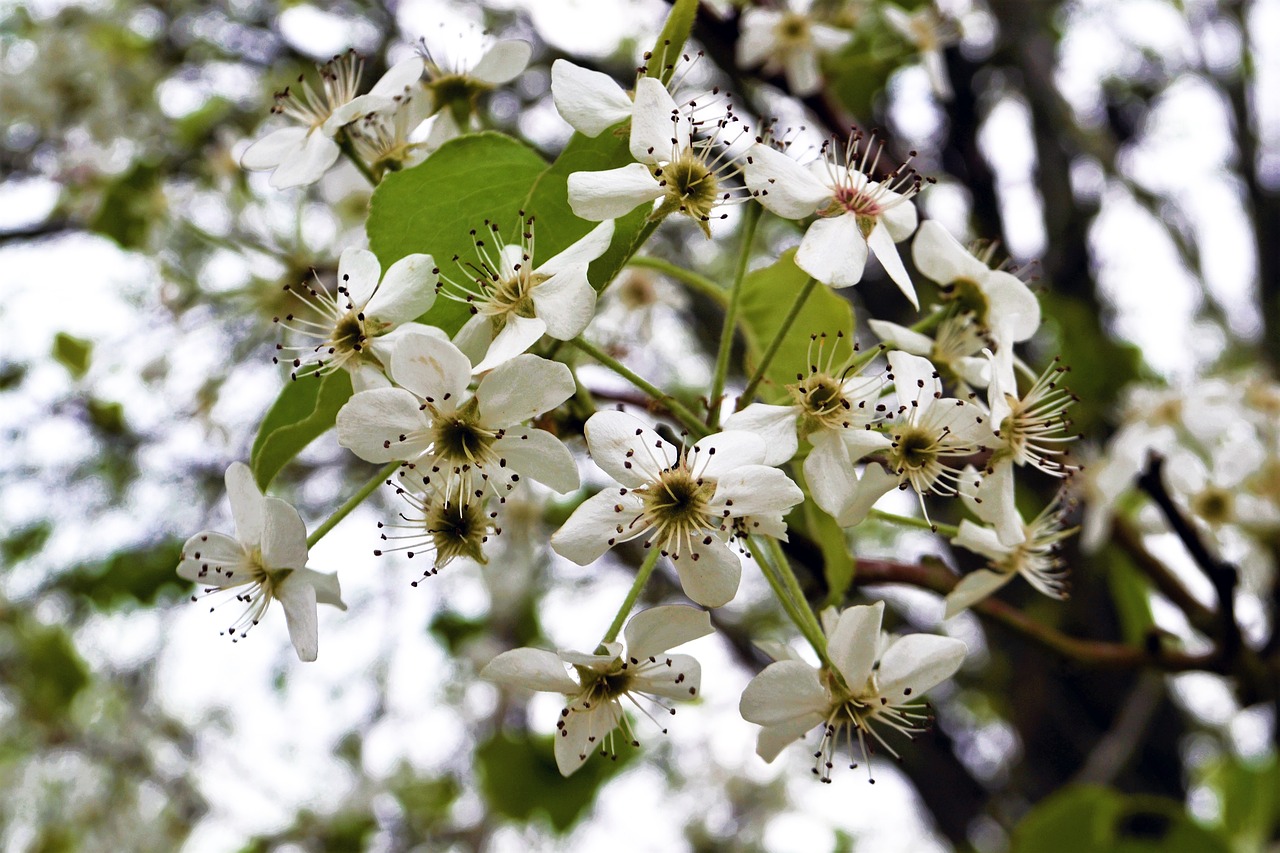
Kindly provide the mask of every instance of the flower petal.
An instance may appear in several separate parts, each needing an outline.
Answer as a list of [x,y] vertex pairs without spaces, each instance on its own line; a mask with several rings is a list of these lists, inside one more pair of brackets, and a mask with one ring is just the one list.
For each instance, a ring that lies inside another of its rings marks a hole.
[[665,190],[652,175],[647,166],[640,163],[632,163],[625,166],[609,170],[571,173],[567,179],[569,204],[576,216],[591,221],[615,219],[628,213],[640,205],[654,200],[664,195]]
[[274,592],[283,607],[290,639],[300,660],[306,662],[316,661],[318,654],[318,630],[316,606],[317,599],[316,590],[311,584],[304,581],[293,581],[292,577],[282,582]]
[[672,560],[686,595],[696,603],[708,607],[718,607],[728,603],[736,595],[741,575],[741,563],[738,556],[727,544],[714,537],[710,543],[695,542],[689,551]]
[[424,69],[424,64],[421,56],[416,55],[395,64],[373,85],[368,94],[376,96],[394,97],[402,94],[406,87],[410,87],[419,81]]
[[795,264],[820,282],[835,288],[842,288],[857,284],[863,276],[868,252],[867,244],[858,227],[855,217],[848,213],[832,217],[818,219],[810,225],[795,255]]
[[762,64],[774,54],[777,48],[775,28],[781,18],[781,13],[775,10],[751,6],[744,9],[739,18],[739,36],[735,46],[735,61],[740,67],[749,68]]
[[793,96],[802,97],[813,94],[821,89],[822,79],[816,55],[811,49],[792,50],[783,60],[787,82]]
[[854,500],[847,506],[842,508],[836,518],[839,525],[843,527],[851,527],[863,521],[879,498],[898,485],[899,477],[889,473],[880,464],[869,464],[860,478]]
[[978,602],[986,598],[1011,580],[1015,573],[1000,573],[985,569],[979,569],[964,576],[946,597],[946,607],[943,619],[949,619]]
[[883,341],[893,348],[918,356],[927,357],[933,352],[934,340],[926,335],[895,323],[869,318],[868,323],[874,333]]
[[464,323],[455,335],[452,342],[468,359],[471,364],[479,363],[484,360],[493,339],[493,323],[490,317],[477,313]]
[[249,558],[245,546],[235,539],[225,534],[211,531],[204,531],[189,538],[184,545],[176,573],[183,579],[209,587],[224,588],[250,582],[252,578],[248,572],[235,572]]
[[268,182],[273,188],[284,189],[312,184],[321,178],[339,157],[340,149],[332,139],[319,131],[312,131],[306,139],[304,144],[278,165]]
[[[357,311],[364,311],[378,286],[381,275],[381,267],[377,258],[371,251],[359,248],[347,248],[340,255],[338,269],[338,286],[346,291],[346,301],[350,302]],[[339,297],[339,304],[343,304],[343,300]]]
[[825,429],[814,433],[809,437],[813,449],[803,463],[804,478],[816,505],[829,515],[835,516],[854,499],[858,480],[855,467],[840,431]]
[[643,509],[640,498],[632,493],[621,495],[617,489],[607,489],[582,502],[551,539],[551,547],[560,555],[582,566],[589,565],[617,542],[625,541],[645,532],[645,527],[632,523]]
[[955,674],[963,663],[968,648],[961,640],[929,634],[910,634],[895,641],[882,656],[878,674],[879,695],[894,703],[912,696],[918,696]]
[[554,103],[561,116],[577,131],[589,137],[596,137],[606,129],[629,118],[632,110],[632,102],[625,90],[609,75],[582,67],[563,59],[556,59],[551,68],[551,86]]
[[750,432],[732,430],[706,436],[695,443],[689,452],[689,465],[696,475],[711,478],[717,478],[742,465],[758,465],[763,462],[766,452],[764,441],[760,436]]
[[500,40],[490,48],[470,71],[467,76],[484,83],[494,86],[505,84],[519,75],[527,67],[532,51],[532,45],[525,40]]
[[507,316],[505,325],[492,340],[483,359],[472,367],[472,373],[479,374],[493,369],[524,353],[543,336],[546,330],[546,323],[538,317],[527,318],[512,314]]
[[754,677],[743,691],[739,706],[740,714],[746,721],[766,726],[779,725],[825,712],[830,703],[827,691],[822,684],[817,670],[805,662],[796,660],[785,660],[772,663]]
[[333,606],[343,611],[347,610],[347,606],[341,597],[341,590],[337,574],[320,572],[308,568],[294,569],[294,575],[300,580],[308,583],[315,588],[317,603]]
[[559,771],[566,777],[577,771],[594,751],[603,744],[605,738],[618,724],[621,711],[616,700],[602,701],[587,709],[584,702],[576,700],[569,705],[569,713],[561,718],[562,727],[555,741],[554,751]]
[[763,465],[779,465],[791,459],[798,449],[797,422],[797,406],[779,406],[760,403],[754,403],[725,419],[724,430],[744,431],[756,434],[765,442],[766,451]]
[[[690,700],[696,697],[701,685],[701,670],[699,662],[690,655],[676,654],[662,656],[659,653],[657,662],[644,666],[632,677],[630,692],[648,694],[675,700]],[[647,662],[647,656],[634,655],[631,657]]]
[[756,143],[748,150],[743,167],[744,180],[758,202],[772,212],[786,219],[802,219],[812,214],[832,196],[832,190],[793,159],[764,143]]
[[431,425],[413,394],[401,388],[376,388],[354,394],[340,410],[336,419],[339,444],[367,461],[379,463],[416,458],[425,448],[426,438],[400,442],[400,437],[426,430]]
[[557,654],[545,650],[529,648],[519,648],[498,654],[479,672],[480,678],[509,687],[517,687],[535,691],[551,692],[571,695],[580,691],[580,685],[569,675],[564,663]]
[[675,153],[682,151],[689,146],[689,119],[682,114],[664,84],[656,78],[643,77],[637,81],[630,136],[630,149],[632,156],[640,163],[655,164],[670,161]]
[[260,543],[265,521],[264,497],[258,486],[250,468],[242,462],[234,462],[226,470],[224,479],[239,541],[255,548]]
[[602,256],[608,250],[613,238],[615,229],[613,220],[605,220],[577,241],[553,257],[537,267],[537,272],[552,276],[562,271],[586,265]]
[[308,129],[303,127],[289,126],[272,131],[248,147],[242,155],[240,161],[243,168],[251,170],[263,170],[274,169],[285,161],[294,157],[302,151],[307,141]]
[[961,279],[979,282],[991,271],[970,253],[936,220],[926,220],[920,225],[912,246],[913,265],[927,278],[941,285],[949,285]]
[[565,364],[526,354],[519,355],[496,368],[481,380],[476,392],[482,422],[487,426],[501,428],[526,421],[557,406],[574,394],[576,387],[571,371]]
[[805,499],[803,492],[784,472],[774,467],[754,464],[736,467],[718,479],[716,490],[711,501],[711,507],[727,509],[732,517],[782,514]]
[[621,485],[631,488],[656,480],[660,471],[675,466],[679,459],[677,450],[641,421],[629,414],[613,411],[601,411],[589,417],[584,430],[590,456],[597,466]]
[[265,519],[261,542],[261,553],[264,566],[268,569],[299,569],[305,567],[308,555],[306,527],[296,509],[288,503],[277,498],[264,498]]
[[577,466],[573,456],[561,440],[545,430],[529,428],[507,433],[494,444],[494,449],[505,458],[507,466],[524,477],[529,477],[562,494],[576,490],[580,483]]
[[891,351],[887,357],[899,405],[905,408],[908,412],[931,403],[942,390],[942,385],[934,365],[925,358],[900,351]]
[[458,405],[470,383],[471,365],[466,356],[452,343],[427,333],[415,332],[405,335],[397,342],[392,354],[390,373],[395,382],[429,403]]
[[988,323],[992,328],[1003,332],[1008,339],[1000,341],[1002,347],[1008,347],[1012,344],[1030,339],[1038,329],[1041,321],[1041,311],[1038,299],[1025,283],[1010,273],[1000,270],[990,270],[980,282],[988,301]]
[[879,647],[884,605],[882,601],[871,605],[852,606],[841,612],[835,627],[828,639],[828,652],[833,663],[844,677],[848,687],[856,693],[862,690],[870,678]]
[[389,324],[398,324],[414,320],[429,310],[435,302],[438,278],[433,257],[428,254],[415,253],[406,256],[395,262],[388,270],[376,292],[364,308],[368,319]]
[[778,724],[765,727],[759,732],[756,751],[758,756],[767,762],[772,762],[785,747],[804,736],[809,730],[823,722],[825,718],[821,712],[815,711]]
[[670,605],[651,608],[638,613],[631,618],[624,630],[624,637],[629,657],[643,660],[652,655],[656,656],[685,643],[713,633],[709,613],[701,609],[683,605]]
[[899,255],[892,236],[883,222],[878,222],[867,237],[867,245],[892,279],[915,308],[919,310],[919,303],[912,283]]
[[[585,263],[559,270],[550,278],[533,288],[532,295],[536,316],[546,324],[546,334],[558,340],[569,340],[582,333],[594,315],[596,304],[596,292],[591,286],[587,277],[588,267]],[[612,225],[611,220],[604,224]]]

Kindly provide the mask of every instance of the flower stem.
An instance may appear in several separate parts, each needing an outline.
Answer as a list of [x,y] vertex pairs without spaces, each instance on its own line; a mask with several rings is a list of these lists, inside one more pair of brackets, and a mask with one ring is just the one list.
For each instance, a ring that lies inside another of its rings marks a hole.
[[797,295],[777,332],[763,354],[748,384],[739,398],[734,411],[739,411],[749,404],[756,390],[807,300],[817,285],[817,280],[810,277]]
[[767,541],[768,547],[786,587],[816,635],[824,636],[819,622],[813,612],[793,570],[788,559],[782,549],[781,544],[776,538],[768,537]]
[[723,395],[728,369],[729,358],[735,334],[742,284],[750,257],[755,231],[763,209],[757,204],[750,204],[744,216],[740,252],[728,301],[708,404],[709,408],[707,426],[712,432],[718,428],[720,419],[720,400]]
[[357,154],[349,136],[343,131],[340,135],[339,147],[342,153],[346,156],[373,187],[378,187],[379,181],[370,168]]
[[638,375],[599,348],[579,337],[568,342],[634,385],[667,408],[683,425],[699,438],[707,434],[707,430],[697,415],[673,397]]
[[924,519],[898,515],[875,509],[872,509],[868,516],[905,527],[927,530],[938,533],[949,538],[955,537],[958,533],[958,526],[938,523],[931,523]]
[[787,615],[814,649],[821,661],[829,665],[825,636],[804,599],[796,601],[786,581],[780,576],[784,573],[765,554],[766,547],[762,546],[758,537],[751,537],[746,541],[749,551],[772,589],[777,600]]
[[398,460],[385,465],[369,482],[344,503],[308,536],[307,541],[308,548],[312,547],[340,522],[357,506],[378,488],[402,463]]
[[661,552],[656,545],[649,548],[649,551],[638,570],[633,584],[601,642],[601,645],[615,641],[623,625],[644,588],[655,567]]
[[723,306],[727,305],[729,298],[728,292],[709,278],[659,258],[644,256],[630,259],[629,266],[651,269],[679,281]]

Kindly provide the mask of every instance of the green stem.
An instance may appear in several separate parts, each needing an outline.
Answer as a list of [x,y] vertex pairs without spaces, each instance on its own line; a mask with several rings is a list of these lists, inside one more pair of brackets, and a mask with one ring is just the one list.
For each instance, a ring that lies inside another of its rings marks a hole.
[[743,230],[740,251],[729,296],[708,404],[709,408],[707,426],[713,432],[717,429],[720,421],[720,404],[727,376],[729,359],[735,332],[743,279],[749,262],[753,240],[762,209],[758,204],[750,204],[744,216]]
[[370,168],[357,154],[348,135],[344,132],[340,134],[339,145],[341,152],[346,156],[373,187],[377,187],[379,181]]
[[913,331],[924,333],[931,331],[939,325],[942,320],[949,312],[939,309],[932,312],[909,327]]
[[601,643],[602,645],[615,641],[623,625],[644,588],[655,567],[661,552],[658,547],[652,546],[638,570],[632,586],[614,618]]
[[782,549],[781,544],[776,538],[768,537],[767,544],[784,583],[814,631],[818,636],[823,636],[820,623],[813,612],[793,570],[788,559]]
[[728,305],[729,293],[722,287],[707,277],[662,259],[645,256],[630,258],[629,266],[651,269],[679,281],[723,306]]
[[869,516],[891,523],[906,527],[927,530],[939,533],[949,538],[955,537],[958,533],[958,527],[953,525],[932,523],[924,519],[898,515],[875,509],[871,509]]
[[806,603],[795,601],[784,580],[779,576],[781,573],[766,556],[759,542],[759,537],[750,537],[747,541],[748,549],[773,591],[776,598],[789,618],[814,649],[819,657],[825,664],[829,665],[825,636],[813,618]]
[[817,285],[817,280],[810,277],[797,295],[776,334],[767,347],[748,384],[739,398],[734,411],[739,411],[749,404],[757,388],[763,379],[767,370],[807,300]]
[[662,404],[694,435],[699,438],[707,434],[707,430],[697,415],[673,397],[667,394],[594,345],[580,338],[574,338],[569,343],[610,369]]
[[344,503],[308,536],[307,541],[308,548],[312,547],[340,522],[357,506],[378,488],[403,463],[396,461],[387,464],[367,483],[355,494]]

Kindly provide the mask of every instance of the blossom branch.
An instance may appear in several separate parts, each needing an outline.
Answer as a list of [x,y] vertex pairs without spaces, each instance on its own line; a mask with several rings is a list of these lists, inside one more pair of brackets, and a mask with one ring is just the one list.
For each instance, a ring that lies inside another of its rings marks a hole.
[[630,589],[601,642],[601,646],[616,640],[627,618],[652,574],[662,550],[657,547],[650,547],[638,571]]
[[1130,524],[1118,521],[1113,528],[1116,541],[1128,555],[1138,569],[1154,584],[1157,589],[1186,615],[1191,625],[1206,635],[1212,636],[1218,623],[1218,616],[1214,611],[1195,598],[1165,564],[1149,552],[1142,543],[1140,535]]
[[388,479],[402,463],[398,461],[387,464],[368,482],[345,502],[307,537],[306,543],[308,548],[312,547],[340,522],[357,506],[361,503],[381,485],[385,482],[389,483]]

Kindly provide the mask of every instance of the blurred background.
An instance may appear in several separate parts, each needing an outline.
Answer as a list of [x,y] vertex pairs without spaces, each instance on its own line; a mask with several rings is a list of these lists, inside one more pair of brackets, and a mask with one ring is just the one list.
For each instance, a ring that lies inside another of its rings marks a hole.
[[[341,249],[361,243],[369,191],[353,168],[336,169],[310,189],[278,192],[237,164],[268,119],[273,93],[347,47],[365,55],[367,82],[425,38],[434,53],[474,60],[487,37],[522,38],[536,46],[529,71],[485,102],[483,120],[554,156],[572,132],[550,104],[549,66],[562,55],[628,83],[669,9],[661,0],[539,0],[356,2],[0,2],[0,697],[0,847],[6,850],[739,850],[1274,850],[1280,806],[1274,683],[1201,672],[1175,674],[1064,663],[1042,647],[967,614],[942,625],[937,595],[880,588],[902,626],[950,632],[971,646],[965,669],[934,698],[939,725],[890,760],[815,785],[800,747],[768,766],[751,754],[755,730],[736,715],[740,689],[763,662],[745,637],[791,637],[757,576],[719,617],[722,633],[690,645],[704,666],[703,703],[683,711],[667,738],[640,724],[645,751],[560,779],[549,751],[558,699],[511,708],[474,673],[497,652],[516,646],[590,647],[630,583],[626,559],[586,570],[551,558],[545,543],[555,523],[535,501],[513,503],[488,566],[456,564],[423,584],[411,563],[369,556],[389,498],[369,501],[314,548],[311,566],[340,571],[349,612],[321,611],[319,662],[299,665],[278,619],[233,646],[174,571],[182,541],[197,529],[231,529],[222,471],[244,458],[284,375],[272,362],[282,284],[332,272]],[[693,38],[706,55],[693,77],[737,91],[746,111],[821,136],[856,124],[883,128],[890,149],[936,180],[919,205],[963,239],[988,239],[1036,284],[1048,318],[1028,360],[1067,362],[1086,456],[1105,461],[1109,435],[1171,400],[1194,409],[1210,376],[1263,388],[1262,416],[1280,424],[1272,378],[1280,356],[1280,1],[952,0],[938,4],[948,98],[928,77],[917,45],[886,27],[873,2],[816,2],[814,9],[858,33],[852,48],[828,61],[825,92],[792,99],[782,78],[734,68],[738,10],[728,1],[702,5]],[[1012,588],[1006,596],[1033,618],[1075,636],[1140,644],[1197,636],[1134,568],[1135,553],[1155,553],[1206,603],[1213,591],[1172,535],[1136,513],[1135,548],[1068,549],[1075,595],[1064,605]],[[593,332],[658,376],[696,386],[708,375],[702,353],[719,332],[719,308],[649,271],[631,271],[614,288]],[[273,487],[314,525],[373,471],[324,438],[283,471]],[[1275,533],[1251,537],[1236,607],[1247,641],[1274,653]],[[690,229],[663,228],[660,252],[716,277],[730,268],[733,243],[706,243]],[[864,531],[858,553],[957,562],[933,537]],[[864,286],[849,294],[861,313],[906,321],[893,288]],[[799,239],[792,227],[770,221],[764,235],[776,252]],[[1112,842],[1087,834],[1100,812],[1114,817]]]

